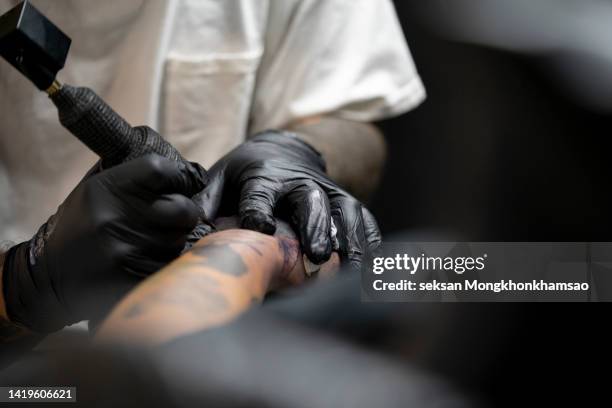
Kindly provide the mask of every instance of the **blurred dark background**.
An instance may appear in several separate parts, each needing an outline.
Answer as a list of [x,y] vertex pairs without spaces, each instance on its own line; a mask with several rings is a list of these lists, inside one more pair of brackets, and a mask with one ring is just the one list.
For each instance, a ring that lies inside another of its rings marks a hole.
[[428,93],[426,102],[412,112],[381,124],[387,136],[390,154],[383,184],[372,206],[385,233],[409,229],[440,232],[456,239],[476,241],[610,241],[610,200],[607,193],[610,165],[612,117],[610,113],[589,109],[565,93],[551,78],[556,55],[524,54],[476,44],[469,44],[441,34],[444,28],[427,21],[427,14],[439,13],[448,2],[437,1],[439,8],[425,6],[430,2],[396,1],[395,5],[418,69]]
[[[496,1],[397,1],[395,6],[428,95],[426,102],[411,113],[381,123],[389,144],[389,156],[384,180],[372,207],[386,236],[404,231],[449,240],[488,241],[612,241],[609,191],[612,112],[601,100],[612,77],[612,66],[605,55],[595,55],[588,46],[577,50],[574,43],[566,47],[551,29],[556,23],[560,34],[564,29],[557,13],[571,20],[573,13],[589,32],[589,14],[595,19],[606,16],[600,10],[612,11],[612,1],[535,1],[498,1],[500,18],[505,14],[519,21],[522,12],[530,22],[523,27],[510,20],[501,33],[511,27],[524,43],[512,48],[509,40],[500,41],[475,34],[455,35],[462,30],[447,30],[444,24],[449,18],[468,27],[486,26],[486,33],[495,33],[499,23],[488,19]],[[429,366],[488,399],[495,406],[610,405],[607,387],[598,384],[610,363],[609,306],[602,304],[442,304],[464,316],[451,331],[462,334],[456,343],[450,342]],[[497,330],[503,325],[505,341],[492,344],[478,334]],[[472,370],[480,352],[496,349],[494,356],[479,371]],[[612,38],[592,31],[592,38],[612,46]],[[601,63],[595,71],[580,64],[594,59]],[[528,48],[546,40],[553,45]],[[581,85],[581,80],[592,84],[591,88]]]

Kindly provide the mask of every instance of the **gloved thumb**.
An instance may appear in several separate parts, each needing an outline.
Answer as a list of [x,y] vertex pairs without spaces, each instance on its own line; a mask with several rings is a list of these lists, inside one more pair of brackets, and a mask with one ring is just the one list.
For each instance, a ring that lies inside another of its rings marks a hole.
[[222,200],[224,189],[224,174],[223,170],[214,165],[207,174],[208,175],[207,184],[203,190],[199,192],[193,197],[193,201],[202,209],[205,219],[212,225],[217,217],[219,208]]
[[110,179],[116,185],[120,187],[143,189],[154,193],[163,194],[177,193],[188,197],[192,197],[205,188],[207,181],[207,173],[201,166],[196,163],[184,161],[174,161],[155,154],[150,154],[124,163],[107,170],[100,174]]

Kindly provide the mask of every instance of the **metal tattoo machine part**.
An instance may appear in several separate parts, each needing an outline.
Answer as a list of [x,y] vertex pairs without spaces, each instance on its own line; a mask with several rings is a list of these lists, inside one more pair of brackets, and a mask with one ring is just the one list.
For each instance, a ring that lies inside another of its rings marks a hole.
[[90,89],[61,84],[56,79],[57,74],[64,66],[72,40],[26,0],[0,17],[0,55],[31,81],[39,89],[46,92],[57,107],[61,124],[93,151],[102,158],[102,167],[106,168],[148,153],[156,153],[176,161],[185,161],[179,152],[156,132],[146,127],[133,127]]

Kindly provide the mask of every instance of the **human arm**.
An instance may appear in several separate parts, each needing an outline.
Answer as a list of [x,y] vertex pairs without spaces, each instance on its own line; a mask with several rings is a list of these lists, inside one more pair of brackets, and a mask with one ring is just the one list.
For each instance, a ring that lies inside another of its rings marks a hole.
[[382,133],[375,125],[365,122],[359,122],[327,115],[322,115],[302,119],[286,126],[286,129],[294,132],[302,139],[317,149],[322,155],[327,165],[327,172],[330,178],[347,191],[361,201],[366,202],[379,184],[386,157],[386,143]]
[[[97,331],[96,339],[100,342],[123,342],[150,345],[158,344],[189,333],[225,324],[234,319],[255,303],[260,303],[267,292],[284,286],[298,284],[304,281],[306,276],[298,242],[287,224],[281,223],[275,237],[247,230],[230,229],[211,234],[202,239],[189,251],[143,282],[119,302]],[[333,274],[338,264],[338,257],[334,254],[330,261],[322,266],[317,275],[323,277]],[[218,222],[220,228],[235,227],[237,223],[233,220]]]

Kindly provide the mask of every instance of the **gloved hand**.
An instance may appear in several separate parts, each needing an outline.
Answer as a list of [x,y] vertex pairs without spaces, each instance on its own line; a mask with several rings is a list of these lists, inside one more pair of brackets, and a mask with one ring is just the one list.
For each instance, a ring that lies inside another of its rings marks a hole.
[[39,230],[31,240],[13,247],[6,256],[3,274],[3,289],[8,314],[11,321],[21,324],[36,332],[47,333],[81,320],[99,318],[118,299],[143,277],[159,269],[181,253],[187,236],[196,224],[202,210],[189,198],[205,187],[205,172],[199,165],[186,162],[172,161],[156,155],[148,155],[117,166],[86,178],[74,189],[55,214]]
[[340,256],[356,268],[360,268],[365,252],[378,249],[381,241],[380,232],[373,216],[362,204],[327,178],[324,160],[316,150],[292,133],[276,131],[266,131],[255,136],[236,148],[221,159],[209,170],[209,185],[193,199],[203,207],[207,220],[215,220],[220,208],[230,212],[237,210],[242,227],[269,234],[274,233],[276,226],[273,214],[275,210],[282,211],[292,224],[298,234],[303,251],[312,262],[319,264],[329,259],[333,246],[331,218],[336,226]]

